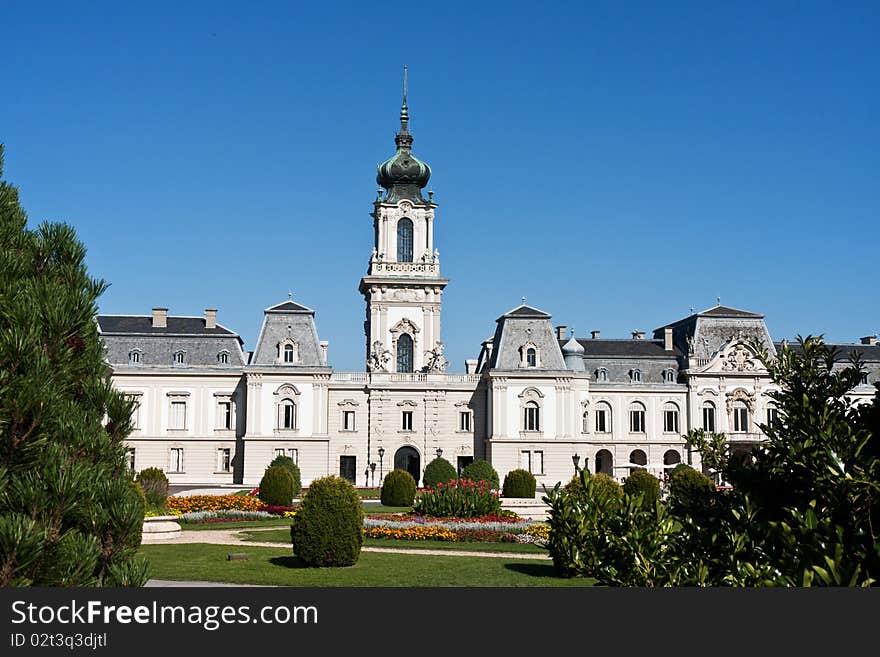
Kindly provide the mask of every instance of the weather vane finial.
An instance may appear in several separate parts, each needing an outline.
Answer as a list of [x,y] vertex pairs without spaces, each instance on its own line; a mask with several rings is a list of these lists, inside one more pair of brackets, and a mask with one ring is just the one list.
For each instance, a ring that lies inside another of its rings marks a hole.
[[722,297],[718,296],[716,298],[717,305],[720,306],[721,304],[721,298]]
[[290,289],[288,292],[288,299],[291,300],[292,300],[292,292]]
[[403,102],[404,106],[406,105],[407,95],[407,65],[404,65],[403,70]]
[[525,305],[526,301],[526,297],[522,295],[521,300],[522,305]]
[[408,122],[407,91],[407,65],[404,65],[403,70],[403,100],[400,113],[401,129],[400,134],[404,135],[408,134]]

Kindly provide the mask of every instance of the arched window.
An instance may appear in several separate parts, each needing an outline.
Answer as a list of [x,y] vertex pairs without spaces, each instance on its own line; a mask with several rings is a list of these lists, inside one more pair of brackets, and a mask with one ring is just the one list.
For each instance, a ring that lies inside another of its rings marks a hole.
[[647,461],[647,457],[644,451],[639,449],[631,451],[630,458],[630,465],[631,463],[630,471],[631,473],[637,471],[646,469]]
[[716,429],[716,424],[715,405],[710,401],[708,401],[703,404],[702,411],[702,428],[707,432],[714,433]]
[[675,383],[675,373],[673,369],[670,368],[663,371],[663,379],[664,383]]
[[597,451],[595,458],[595,470],[598,474],[600,472],[609,476],[613,476],[613,457],[610,451],[605,449]]
[[297,428],[297,408],[295,402],[289,398],[283,398],[278,405],[278,428],[292,430]]
[[645,408],[641,403],[635,402],[630,405],[630,433],[645,433]]
[[285,344],[283,351],[283,362],[288,363],[294,363],[294,347],[290,344]]
[[642,383],[642,374],[641,370],[637,369],[630,370],[631,383]]
[[749,432],[749,410],[746,404],[741,401],[736,401],[732,409],[733,417],[733,432]]
[[414,367],[413,356],[413,341],[409,334],[403,332],[397,340],[397,372],[413,372]]
[[612,418],[610,405],[604,402],[600,402],[596,407],[595,414],[595,431],[598,433],[610,433],[612,430]]
[[587,410],[584,410],[582,414],[582,433],[589,433],[589,414]]
[[134,349],[129,352],[129,363],[133,365],[138,365],[141,361],[141,351],[138,349]]
[[181,350],[174,353],[173,356],[173,364],[183,364],[184,362],[185,352]]
[[[664,453],[663,460],[664,466],[674,466],[681,463],[681,454],[676,450],[668,450]],[[673,469],[668,467],[664,468],[668,473]]]
[[530,401],[524,404],[523,427],[523,431],[540,431],[540,407],[538,403],[534,401]]
[[665,433],[679,433],[679,411],[677,406],[674,403],[670,402],[664,406],[663,417],[663,429]]
[[536,349],[532,348],[528,348],[526,354],[527,367],[537,367],[537,354]]
[[397,234],[398,257],[397,258],[398,262],[413,262],[413,222],[408,218],[404,217],[398,221]]
[[597,382],[607,382],[608,378],[608,373],[606,368],[602,367],[596,371],[596,378]]
[[219,364],[225,365],[229,363],[229,352],[224,350],[218,353],[217,358]]

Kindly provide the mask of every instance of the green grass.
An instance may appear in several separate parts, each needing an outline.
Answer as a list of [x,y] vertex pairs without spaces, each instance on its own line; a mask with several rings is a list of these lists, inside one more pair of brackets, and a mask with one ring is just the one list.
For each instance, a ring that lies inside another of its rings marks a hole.
[[[418,555],[363,552],[355,566],[344,568],[309,568],[293,555],[290,548],[248,547],[198,544],[142,546],[139,553],[149,559],[154,579],[200,581],[288,586],[375,586],[418,587],[431,586],[508,587],[533,586],[548,587],[592,586],[594,579],[569,579],[557,577],[551,562],[508,558]],[[227,561],[226,556],[232,552],[249,554],[248,561]]]
[[[411,541],[399,539],[375,539],[369,538],[364,540],[363,546],[397,548],[451,550],[482,552],[542,553],[547,554],[546,550],[532,544],[508,543],[454,542],[434,541]],[[274,542],[290,544],[291,539],[289,530],[282,530],[255,531],[245,531],[240,534],[243,541],[250,542]]]
[[408,513],[412,511],[412,506],[402,507],[385,506],[380,504],[369,504],[367,505],[362,505],[364,510],[365,515],[384,514],[404,513]]

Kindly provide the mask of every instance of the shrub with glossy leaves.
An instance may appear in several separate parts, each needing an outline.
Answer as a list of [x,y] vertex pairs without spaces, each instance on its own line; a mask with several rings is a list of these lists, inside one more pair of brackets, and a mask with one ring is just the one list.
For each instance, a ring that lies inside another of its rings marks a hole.
[[167,477],[160,468],[151,467],[140,471],[137,475],[136,480],[140,485],[143,491],[146,501],[148,505],[160,507],[164,505],[168,496],[169,484]]
[[532,473],[523,469],[516,469],[511,471],[505,476],[503,488],[503,496],[513,498],[534,498],[536,489],[536,479]]
[[292,502],[294,491],[294,482],[293,477],[288,469],[282,466],[269,466],[265,471],[259,486],[259,499],[267,505],[282,506],[290,506]]
[[660,487],[658,479],[646,471],[639,470],[630,474],[624,483],[623,488],[624,494],[631,497],[642,496],[642,502],[643,506],[650,509],[654,507],[660,498]]
[[301,481],[301,475],[300,470],[295,462],[288,456],[279,454],[269,463],[270,467],[277,466],[286,468],[292,476],[294,485],[293,492],[294,497],[300,495],[302,490]]
[[412,506],[415,498],[416,490],[416,483],[412,476],[408,471],[400,469],[396,469],[385,476],[381,491],[381,503],[386,506],[399,507],[408,506]]
[[457,478],[457,473],[453,465],[448,461],[441,457],[437,457],[426,466],[423,476],[423,485],[427,488],[433,487],[440,483],[447,483]]
[[499,477],[498,473],[490,463],[484,460],[476,460],[465,467],[462,474],[462,478],[477,481],[488,481],[494,489],[500,489]]
[[291,527],[293,553],[310,566],[350,566],[357,562],[363,542],[363,508],[357,492],[351,483],[337,476],[329,476],[312,481],[298,508]]

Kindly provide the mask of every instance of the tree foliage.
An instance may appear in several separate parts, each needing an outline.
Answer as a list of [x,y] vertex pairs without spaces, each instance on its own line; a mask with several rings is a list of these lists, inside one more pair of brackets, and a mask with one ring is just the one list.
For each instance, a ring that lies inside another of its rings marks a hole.
[[[147,579],[146,567],[135,559],[144,516],[144,499],[132,482],[126,466],[124,440],[131,430],[132,402],[111,387],[109,372],[103,362],[103,347],[94,321],[98,297],[108,288],[106,282],[89,277],[84,261],[85,249],[70,226],[62,223],[44,223],[30,230],[15,187],[0,178],[0,420],[0,586],[53,586],[142,585]],[[0,173],[2,177],[2,149],[0,145]]]
[[630,495],[618,508],[604,506],[588,474],[583,474],[582,491],[576,495],[558,485],[546,498],[551,507],[550,552],[559,571],[566,575],[590,575],[609,585],[640,586],[749,586],[874,585],[880,577],[880,417],[880,383],[870,404],[855,405],[849,393],[861,378],[862,366],[856,355],[847,366],[838,366],[839,354],[820,338],[806,337],[780,351],[777,358],[758,352],[778,390],[770,393],[779,410],[779,422],[761,427],[768,439],[754,448],[748,460],[731,459],[724,441],[707,434],[690,435],[691,442],[734,488],[719,491],[685,469],[675,471],[669,504],[641,505]]

